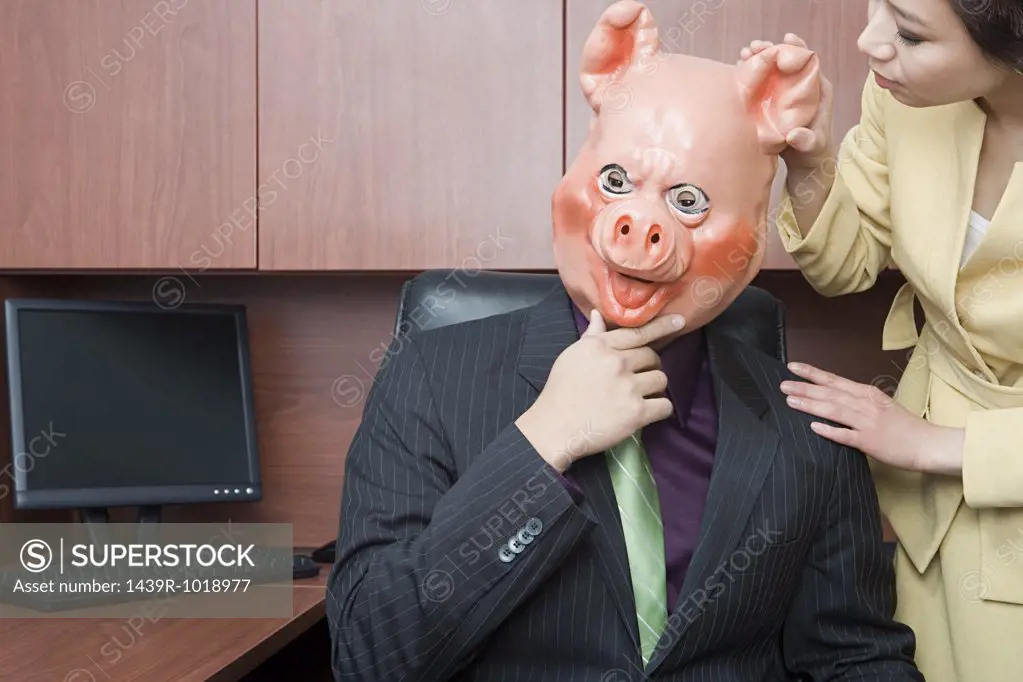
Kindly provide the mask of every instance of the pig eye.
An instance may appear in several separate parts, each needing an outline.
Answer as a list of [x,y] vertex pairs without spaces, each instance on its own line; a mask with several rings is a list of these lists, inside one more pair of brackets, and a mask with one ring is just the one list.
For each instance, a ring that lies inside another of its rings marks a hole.
[[699,187],[689,184],[682,184],[671,188],[668,192],[668,200],[675,209],[687,215],[699,215],[709,210],[710,204],[709,198]]
[[626,171],[620,166],[616,164],[609,164],[601,170],[599,177],[601,188],[605,191],[614,194],[627,194],[634,188],[628,178]]

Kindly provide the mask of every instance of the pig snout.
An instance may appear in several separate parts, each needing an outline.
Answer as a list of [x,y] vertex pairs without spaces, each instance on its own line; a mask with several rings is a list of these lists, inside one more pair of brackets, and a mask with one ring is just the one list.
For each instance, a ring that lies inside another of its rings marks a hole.
[[687,235],[680,234],[673,218],[654,208],[625,202],[621,205],[609,207],[599,219],[592,234],[595,249],[607,263],[623,273],[654,281],[668,281],[679,278],[683,273],[683,264],[687,259],[682,258]]

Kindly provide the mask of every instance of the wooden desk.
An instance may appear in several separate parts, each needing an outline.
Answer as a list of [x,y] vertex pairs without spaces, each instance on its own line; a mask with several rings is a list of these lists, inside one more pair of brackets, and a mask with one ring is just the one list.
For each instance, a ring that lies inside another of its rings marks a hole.
[[330,566],[323,566],[318,577],[293,582],[293,616],[289,619],[152,619],[129,624],[126,619],[0,619],[0,680],[8,682],[203,682],[210,680],[221,682],[238,680],[315,624],[324,616],[325,584]]

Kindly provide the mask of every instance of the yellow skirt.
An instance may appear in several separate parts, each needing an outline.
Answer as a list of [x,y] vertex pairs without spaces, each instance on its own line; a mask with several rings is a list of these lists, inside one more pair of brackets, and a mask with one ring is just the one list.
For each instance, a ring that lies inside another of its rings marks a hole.
[[[913,628],[917,639],[916,661],[927,682],[1019,682],[1023,677],[1023,605],[988,600],[991,584],[987,575],[976,567],[977,547],[976,529],[978,521],[976,512],[962,505],[935,558],[922,574],[918,572],[901,546],[896,554],[896,580],[898,599],[896,618]],[[1014,553],[1023,562],[1023,529],[1017,537],[1006,540],[1020,549]],[[1003,567],[993,565],[988,571],[996,571]]]

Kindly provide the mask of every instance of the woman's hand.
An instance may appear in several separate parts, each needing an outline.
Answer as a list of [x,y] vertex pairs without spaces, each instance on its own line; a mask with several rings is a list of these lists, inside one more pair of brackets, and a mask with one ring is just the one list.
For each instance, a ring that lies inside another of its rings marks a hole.
[[852,381],[808,365],[792,362],[788,369],[809,382],[784,381],[780,388],[788,397],[788,404],[798,410],[842,425],[848,428],[836,427],[814,421],[810,426],[816,433],[837,443],[854,448],[883,463],[905,470],[962,476],[964,429],[938,426],[910,412],[877,387]]
[[[833,112],[833,85],[821,74],[821,100],[818,114],[808,126],[793,129],[787,136],[788,147],[780,154],[790,171],[815,171],[830,162],[835,156],[832,144],[831,135]],[[740,63],[749,59],[771,46],[773,42],[756,40],[740,51]],[[794,34],[787,33],[783,42],[787,44],[810,49],[803,40]]]

